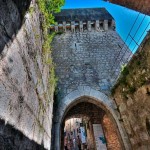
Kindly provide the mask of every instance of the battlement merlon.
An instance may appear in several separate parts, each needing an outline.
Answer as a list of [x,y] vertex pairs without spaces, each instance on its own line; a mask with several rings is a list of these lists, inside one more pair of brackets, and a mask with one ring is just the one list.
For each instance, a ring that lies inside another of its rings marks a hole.
[[79,9],[65,9],[61,10],[61,12],[54,15],[56,24],[55,25],[51,25],[50,29],[57,32],[60,31],[66,32],[68,30],[74,32],[78,29],[81,33],[82,32],[85,30],[91,31],[93,29],[97,30],[95,31],[100,31],[104,30],[105,31],[110,30],[114,30],[115,28],[115,23],[114,19],[110,14],[105,8],[81,8]]

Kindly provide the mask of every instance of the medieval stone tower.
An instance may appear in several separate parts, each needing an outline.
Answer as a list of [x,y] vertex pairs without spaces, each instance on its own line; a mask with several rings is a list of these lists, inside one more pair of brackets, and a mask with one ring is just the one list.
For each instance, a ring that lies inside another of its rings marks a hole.
[[[116,81],[120,71],[122,65],[126,63],[129,59],[132,54],[126,46],[115,30],[115,21],[112,16],[108,13],[106,9],[102,8],[95,8],[93,9],[77,9],[63,10],[55,16],[56,21],[56,25],[51,26],[51,31],[55,31],[58,33],[55,37],[53,41],[53,52],[52,54],[56,69],[56,75],[58,79],[57,90],[57,98],[55,99],[54,116],[53,125],[54,123],[53,130],[54,134],[53,139],[55,150],[59,150],[62,146],[61,142],[62,138],[62,130],[66,116],[70,117],[74,114],[68,112],[74,107],[82,103],[87,103],[97,105],[101,111],[101,119],[103,119],[104,114],[107,114],[113,121],[116,126],[121,145],[127,149],[131,149],[130,148],[121,124],[119,121],[120,117],[116,110],[116,106],[114,102],[109,98],[110,94],[110,90]],[[77,109],[74,113],[79,114]],[[82,113],[85,112],[83,109]],[[90,112],[90,109],[87,111]]]
[[[63,10],[59,13],[55,15],[56,24],[52,25],[54,12],[58,12],[63,4],[63,0],[52,1],[46,0],[1,0],[0,3],[0,99],[0,150],[64,150],[65,140],[71,141],[74,138],[79,136],[83,133],[85,138],[82,146],[91,150],[150,150],[150,31],[149,33],[150,21],[145,24],[145,28],[142,35],[147,34],[135,54],[132,54],[115,30],[115,20],[104,8],[82,9],[73,9]],[[148,15],[150,14],[149,4],[149,0],[142,1],[138,0],[125,0],[110,0],[106,5],[112,2],[140,11]],[[137,18],[133,28],[139,23],[139,31],[143,25],[142,23],[148,16],[144,15],[141,24],[140,21],[141,15],[137,12]],[[138,41],[133,36],[132,40],[138,44]],[[56,76],[58,80],[56,88],[55,86]],[[141,35],[138,40],[143,40]],[[53,31],[55,31],[55,35],[53,39]],[[84,128],[86,132],[80,131]],[[124,21],[121,17],[119,21]],[[126,27],[122,29],[126,32]],[[72,120],[75,126],[72,126]],[[116,11],[114,6],[111,7]],[[78,149],[76,144],[76,150]]]

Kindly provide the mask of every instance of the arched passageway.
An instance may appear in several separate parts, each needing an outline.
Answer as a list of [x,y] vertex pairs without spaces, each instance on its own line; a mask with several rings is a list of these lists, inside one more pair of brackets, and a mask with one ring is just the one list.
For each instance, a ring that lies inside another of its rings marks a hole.
[[[64,140],[64,130],[65,122],[67,119],[74,118],[88,118],[84,121],[89,121],[90,131],[88,132],[94,133],[93,128],[93,124],[98,124],[102,125],[103,132],[106,139],[109,144],[109,146],[107,143],[107,147],[114,147],[111,143],[110,136],[109,138],[109,133],[113,131],[115,136],[115,141],[117,141],[114,145],[119,148],[122,149],[130,150],[131,149],[129,141],[121,121],[120,120],[120,116],[116,108],[117,108],[114,102],[104,94],[89,87],[85,86],[85,87],[80,86],[74,91],[73,91],[62,99],[55,110],[55,115],[53,123],[53,132],[54,130],[53,136],[54,142],[54,149],[57,150],[63,150]],[[94,134],[92,137],[88,137],[94,148],[95,144]],[[107,129],[114,129],[111,131]]]
[[[69,148],[71,145],[72,149],[74,146],[74,150],[78,150],[78,145],[77,147],[78,141],[78,135],[81,140],[81,145],[82,149],[83,147],[90,150],[100,149],[104,149],[112,150],[110,149],[116,150],[120,150],[124,149],[124,147],[119,133],[116,125],[111,115],[106,111],[97,105],[87,101],[89,97],[82,97],[82,98],[78,100],[78,103],[69,108],[68,112],[67,112],[61,125],[61,149],[63,150],[65,145]],[[80,133],[84,128],[84,134]],[[72,142],[75,141],[74,143]]]

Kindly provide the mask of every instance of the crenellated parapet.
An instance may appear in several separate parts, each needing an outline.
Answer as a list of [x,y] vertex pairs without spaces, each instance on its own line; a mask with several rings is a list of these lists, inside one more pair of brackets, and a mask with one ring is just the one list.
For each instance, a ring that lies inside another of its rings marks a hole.
[[94,21],[89,21],[85,22],[81,21],[77,22],[78,21],[72,21],[68,23],[65,22],[67,21],[60,22],[56,22],[56,24],[55,25],[51,25],[50,29],[53,31],[57,31],[55,32],[61,31],[65,32],[69,30],[70,31],[75,32],[77,30],[81,32],[85,31],[83,30],[87,30],[89,31],[93,30],[93,29],[97,31],[101,31],[114,30],[115,28],[115,21],[113,20],[107,20],[99,21],[101,20],[96,20]]
[[105,8],[90,8],[86,9],[71,9],[63,10],[59,13],[55,15],[55,24],[51,25],[50,29],[53,31],[57,32],[60,31],[64,32],[71,31],[73,32],[78,31],[82,32],[86,30],[88,31],[97,30],[95,31],[100,31],[115,30],[115,22],[113,18],[108,12]]

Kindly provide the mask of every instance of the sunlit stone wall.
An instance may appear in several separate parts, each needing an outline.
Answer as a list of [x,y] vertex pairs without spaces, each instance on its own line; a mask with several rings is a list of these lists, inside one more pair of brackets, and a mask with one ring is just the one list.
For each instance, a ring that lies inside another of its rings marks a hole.
[[[49,66],[44,63],[42,56],[42,46],[43,40],[42,31],[40,25],[41,24],[39,10],[35,2],[33,0],[29,9],[33,9],[32,14],[30,11],[24,12],[24,21],[22,25],[21,19],[21,15],[16,6],[11,0],[7,0],[5,1],[0,1],[0,9],[1,7],[0,16],[0,51],[2,52],[0,55],[0,117],[4,120],[6,124],[9,124],[13,126],[17,129],[15,134],[8,133],[13,139],[17,138],[17,134],[23,133],[23,135],[39,144],[43,144],[43,147],[50,149],[51,139],[52,110],[53,108],[53,98],[54,86],[50,87],[48,80],[50,76],[49,71]],[[5,138],[6,133],[2,132],[8,130],[2,130],[0,134],[1,138]],[[0,145],[4,144],[1,140]],[[9,149],[6,145],[5,149]],[[26,149],[24,146],[22,150]],[[22,142],[19,144],[22,145]],[[18,29],[20,26],[20,30]],[[17,3],[20,4],[21,2]]]

